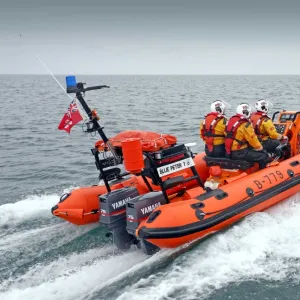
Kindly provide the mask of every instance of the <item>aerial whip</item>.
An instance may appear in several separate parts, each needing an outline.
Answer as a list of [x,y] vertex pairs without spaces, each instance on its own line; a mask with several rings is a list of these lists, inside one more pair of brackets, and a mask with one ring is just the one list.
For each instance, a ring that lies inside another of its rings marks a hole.
[[65,89],[53,74],[47,66],[40,58],[38,55],[36,55],[37,59],[42,63],[45,68],[53,78],[58,84],[64,92],[65,93],[66,93],[68,97],[72,100],[74,99],[70,96],[72,95],[67,94]]

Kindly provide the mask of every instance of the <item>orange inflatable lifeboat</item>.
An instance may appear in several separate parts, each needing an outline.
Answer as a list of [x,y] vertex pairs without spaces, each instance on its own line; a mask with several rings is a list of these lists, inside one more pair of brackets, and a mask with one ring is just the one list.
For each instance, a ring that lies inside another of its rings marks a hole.
[[[289,143],[284,143],[278,147],[267,168],[258,171],[258,165],[243,161],[238,161],[225,158],[209,158],[201,154],[199,156],[206,166],[202,168],[209,171],[206,176],[201,172],[201,168],[195,168],[193,162],[197,156],[191,161],[191,152],[183,145],[176,145],[168,149],[160,150],[150,160],[151,168],[153,175],[152,182],[157,179],[161,190],[153,190],[140,196],[133,187],[128,187],[99,196],[101,214],[100,223],[108,228],[114,236],[114,243],[121,249],[125,249],[134,243],[142,248],[146,253],[150,254],[161,248],[172,248],[197,241],[213,233],[225,228],[251,213],[264,210],[300,191],[300,112],[290,112],[284,111],[279,114],[278,121],[275,125],[279,133],[289,136]],[[171,190],[197,178],[199,170],[198,186],[189,188],[178,189],[174,194]],[[177,174],[173,176],[177,168],[187,164],[190,171],[187,177]],[[130,199],[126,203],[126,212],[114,209],[119,206],[120,196],[123,200],[127,195]],[[183,157],[173,163],[167,162],[162,164],[158,163],[179,156]],[[126,156],[124,162],[126,166]]]
[[[162,248],[172,248],[197,241],[232,224],[251,213],[264,210],[300,191],[300,112],[289,111],[275,112],[273,119],[279,113],[278,121],[275,125],[278,132],[289,137],[289,141],[278,146],[268,166],[259,171],[257,165],[244,161],[240,161],[223,158],[207,158],[203,153],[194,155],[189,145],[177,144],[176,137],[151,132],[133,131],[124,131],[112,139],[107,138],[98,122],[99,118],[95,112],[90,110],[82,95],[87,91],[107,88],[107,86],[84,87],[83,83],[76,83],[75,77],[67,79],[67,93],[74,93],[89,117],[86,132],[98,132],[102,139],[92,150],[103,184],[74,190],[62,196],[59,203],[52,208],[52,213],[56,216],[78,225],[86,224],[98,221],[112,233],[114,242],[119,249],[127,249],[133,244],[143,249],[145,253],[150,254]],[[123,165],[127,171],[121,170]]]

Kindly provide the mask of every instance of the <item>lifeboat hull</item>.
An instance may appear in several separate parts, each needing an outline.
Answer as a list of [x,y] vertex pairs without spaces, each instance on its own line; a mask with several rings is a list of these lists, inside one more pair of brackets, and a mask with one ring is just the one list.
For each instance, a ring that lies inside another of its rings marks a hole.
[[264,210],[293,195],[300,191],[300,154],[282,162],[276,166],[269,167],[247,176],[239,176],[234,180],[218,189],[208,192],[203,193],[202,188],[195,188],[187,191],[183,201],[179,201],[165,205],[155,209],[146,221],[141,222],[136,232],[139,239],[144,240],[160,248],[173,248],[204,238],[204,237],[227,227],[238,221],[247,215]]
[[[100,218],[99,196],[108,193],[105,185],[101,186],[90,186],[72,190],[71,192],[62,196],[60,202],[51,209],[52,214],[58,217],[76,225],[83,225],[98,222]],[[130,186],[136,188],[140,195],[150,192],[148,188],[141,176],[129,175],[131,176],[111,183],[111,190],[115,190]],[[195,167],[202,181],[204,182],[208,176],[209,170],[204,159],[205,153],[196,154],[193,159],[195,163]],[[183,186],[178,186],[169,190],[168,194],[172,194],[176,193],[184,187],[188,189],[197,186],[197,180],[186,182]],[[187,177],[192,176],[190,169],[186,169],[167,176],[168,177],[174,177],[180,175]],[[149,183],[154,191],[156,190],[160,190],[160,187],[152,184],[150,179]]]

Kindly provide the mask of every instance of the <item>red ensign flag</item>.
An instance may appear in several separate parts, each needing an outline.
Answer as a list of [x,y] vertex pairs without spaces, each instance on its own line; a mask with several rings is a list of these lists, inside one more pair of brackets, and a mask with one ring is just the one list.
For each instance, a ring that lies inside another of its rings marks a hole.
[[59,130],[64,130],[70,134],[71,129],[72,127],[83,119],[78,109],[75,99],[70,103],[67,113],[66,112],[64,116],[63,117],[58,127]]

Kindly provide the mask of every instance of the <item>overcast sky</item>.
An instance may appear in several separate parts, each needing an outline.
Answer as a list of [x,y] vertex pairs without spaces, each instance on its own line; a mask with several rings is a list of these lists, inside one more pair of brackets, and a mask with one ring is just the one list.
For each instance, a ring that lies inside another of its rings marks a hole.
[[230,74],[300,74],[300,0],[204,0],[104,0],[1,0],[0,11],[0,73],[47,73],[35,56],[37,53],[55,74]]

